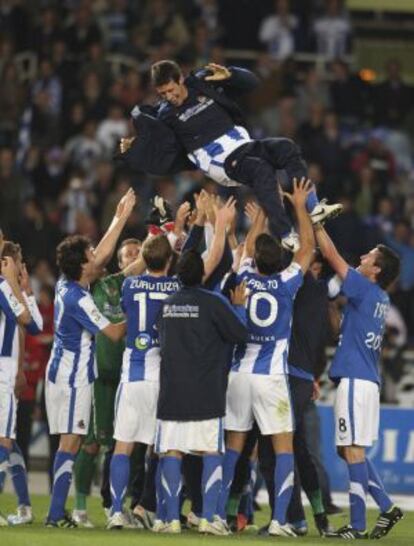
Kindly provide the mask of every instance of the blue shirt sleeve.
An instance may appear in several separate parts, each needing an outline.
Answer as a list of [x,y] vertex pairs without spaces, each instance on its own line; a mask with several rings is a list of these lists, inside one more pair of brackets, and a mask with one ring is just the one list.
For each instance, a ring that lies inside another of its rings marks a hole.
[[24,310],[24,306],[18,301],[13,292],[8,282],[3,279],[0,282],[0,307],[8,319],[14,320],[22,314]]
[[349,300],[357,303],[361,301],[365,296],[367,292],[372,286],[373,283],[370,281],[358,271],[355,269],[350,267],[342,285],[342,292]]

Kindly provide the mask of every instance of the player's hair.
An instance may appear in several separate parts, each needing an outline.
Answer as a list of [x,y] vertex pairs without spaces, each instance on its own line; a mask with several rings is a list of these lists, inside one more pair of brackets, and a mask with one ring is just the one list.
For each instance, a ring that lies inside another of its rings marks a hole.
[[128,238],[124,240],[123,240],[120,245],[117,252],[117,258],[119,263],[121,259],[121,257],[122,249],[126,246],[132,244],[139,245],[137,246],[141,247],[143,242],[136,238]]
[[376,247],[379,251],[376,257],[375,264],[382,270],[377,274],[376,281],[379,286],[385,290],[393,283],[400,273],[400,258],[394,251],[385,245],[380,244]]
[[57,264],[61,272],[68,280],[79,281],[82,274],[82,265],[88,261],[86,254],[86,252],[91,246],[91,242],[86,236],[74,235],[65,238],[57,247]]
[[257,268],[260,273],[266,275],[271,275],[277,272],[281,269],[282,259],[282,248],[279,242],[267,233],[262,233],[256,238],[255,245],[255,252],[254,257]]
[[151,79],[153,86],[158,87],[164,85],[172,81],[178,83],[182,75],[182,72],[179,66],[175,61],[169,60],[162,60],[155,63],[151,66]]
[[19,258],[22,259],[22,250],[20,244],[10,241],[5,241],[3,250],[2,257],[10,257],[15,261],[19,259]]
[[172,248],[166,235],[157,235],[146,242],[142,251],[142,256],[149,270],[157,272],[165,269],[172,254]]
[[176,272],[179,280],[183,286],[188,287],[196,286],[202,283],[204,272],[204,263],[200,254],[193,250],[188,250],[182,254],[177,263]]

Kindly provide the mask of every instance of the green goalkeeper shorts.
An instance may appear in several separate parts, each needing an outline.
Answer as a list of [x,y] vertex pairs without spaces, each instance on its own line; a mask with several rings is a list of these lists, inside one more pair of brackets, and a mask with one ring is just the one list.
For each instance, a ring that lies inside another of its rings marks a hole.
[[84,441],[84,445],[89,445],[95,443],[107,447],[112,447],[114,441],[113,437],[114,431],[114,408],[115,400],[118,384],[107,380],[101,380],[98,378],[94,384],[92,410],[88,434]]

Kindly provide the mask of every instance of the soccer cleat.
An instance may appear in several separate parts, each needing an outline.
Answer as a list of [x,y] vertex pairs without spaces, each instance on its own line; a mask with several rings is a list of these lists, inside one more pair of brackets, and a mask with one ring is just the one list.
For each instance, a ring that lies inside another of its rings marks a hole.
[[126,527],[126,519],[123,513],[121,512],[114,512],[108,519],[108,521],[106,527],[109,530],[120,530]]
[[289,524],[285,524],[281,525],[277,520],[272,520],[268,528],[268,534],[272,536],[279,536],[296,538],[297,536],[295,532],[292,529]]
[[79,527],[88,528],[93,528],[95,527],[93,523],[89,520],[86,510],[79,510],[75,509],[72,513],[72,519],[76,522]]
[[335,530],[330,526],[326,513],[320,513],[322,514],[318,514],[314,515],[314,519],[315,525],[321,537],[323,537],[330,533],[331,533]]
[[78,527],[75,521],[69,516],[66,512],[62,519],[56,520],[47,519],[45,522],[45,527],[54,528],[58,528],[73,529]]
[[152,527],[152,531],[156,533],[161,533],[163,529],[167,524],[161,520],[159,519],[155,519]]
[[155,516],[154,512],[149,511],[144,508],[138,504],[132,511],[132,515],[137,523],[141,524],[143,528],[148,530],[152,529],[155,520]]
[[323,224],[329,219],[333,218],[337,216],[342,212],[343,208],[343,204],[333,204],[331,205],[327,204],[327,200],[323,199],[318,203],[310,214],[312,224],[316,224],[320,223]]
[[324,534],[325,538],[336,538],[348,540],[359,539],[368,539],[368,531],[359,531],[353,528],[349,524],[335,531]]
[[187,528],[191,529],[192,528],[198,528],[200,524],[201,518],[198,517],[195,513],[191,511],[191,512],[188,513],[186,523]]
[[340,507],[332,503],[331,503],[326,506],[326,514],[329,515],[336,515],[343,514],[344,512],[344,510]]
[[281,241],[282,247],[286,250],[294,254],[295,253],[299,250],[300,246],[299,236],[298,235],[296,231],[292,229],[289,233],[289,234],[282,238]]
[[308,533],[308,526],[306,522],[301,523],[297,524],[293,524],[287,523],[287,524],[294,533],[295,535],[299,537],[306,536]]
[[219,517],[215,516],[212,522],[211,522],[204,518],[201,519],[198,529],[199,533],[220,536],[227,536],[231,534],[231,532],[228,527],[226,522]]
[[33,518],[31,506],[20,505],[17,509],[16,513],[8,516],[7,519],[9,525],[14,526],[28,524],[32,523],[34,518]]
[[178,534],[182,533],[181,532],[181,524],[180,520],[173,520],[170,522],[166,522],[163,527],[159,528],[161,529],[155,532],[161,533]]
[[379,539],[387,535],[394,526],[399,520],[403,519],[404,515],[401,509],[397,506],[393,506],[388,512],[381,513],[377,520],[376,524],[369,537],[371,539]]

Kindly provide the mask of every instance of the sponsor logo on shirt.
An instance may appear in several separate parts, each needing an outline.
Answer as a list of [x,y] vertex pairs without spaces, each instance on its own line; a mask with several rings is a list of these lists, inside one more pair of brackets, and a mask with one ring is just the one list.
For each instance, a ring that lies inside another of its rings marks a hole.
[[199,318],[199,305],[164,305],[163,310],[163,318]]
[[136,337],[135,341],[135,345],[138,350],[147,350],[151,343],[151,337],[147,334],[140,334]]
[[197,99],[199,103],[195,105],[188,108],[182,113],[178,117],[179,121],[185,122],[192,117],[200,113],[210,106],[214,104],[214,100],[210,98],[199,96]]

